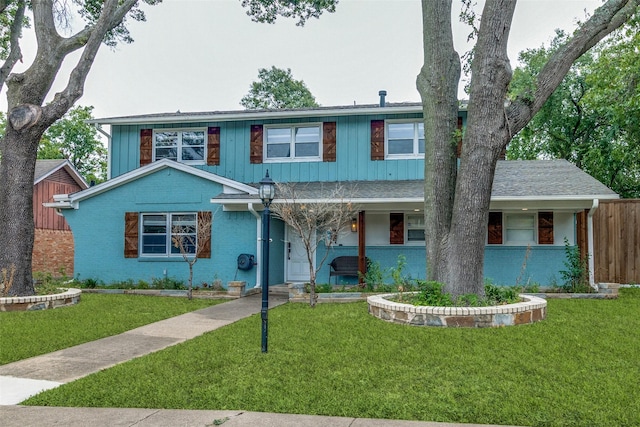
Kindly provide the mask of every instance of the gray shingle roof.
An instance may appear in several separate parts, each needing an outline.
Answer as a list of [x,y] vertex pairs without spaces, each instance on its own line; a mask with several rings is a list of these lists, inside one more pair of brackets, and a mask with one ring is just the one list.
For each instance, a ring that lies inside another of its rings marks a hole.
[[[498,161],[492,193],[492,199],[501,198],[548,199],[575,198],[617,198],[617,194],[598,181],[566,160],[534,160],[532,161]],[[340,183],[345,187],[352,200],[360,199],[367,200],[381,199],[392,200],[420,200],[424,198],[424,180],[404,180],[402,181],[353,181]],[[320,199],[335,187],[334,182],[310,182],[296,184],[297,199]],[[214,199],[223,200],[246,200],[249,196],[236,194],[220,194]],[[256,187],[260,184],[248,184]]]
[[62,159],[40,160],[39,158],[36,162],[34,177],[34,182],[38,181],[43,177],[47,175],[58,168],[62,164],[66,162],[66,159]]

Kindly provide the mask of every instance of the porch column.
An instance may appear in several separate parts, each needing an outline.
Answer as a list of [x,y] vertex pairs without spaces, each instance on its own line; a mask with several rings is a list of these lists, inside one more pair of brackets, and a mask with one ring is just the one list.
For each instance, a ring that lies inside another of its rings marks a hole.
[[367,269],[366,260],[366,252],[365,245],[366,247],[365,230],[365,211],[359,211],[358,216],[358,270],[360,274],[359,277],[359,283],[363,283],[362,274],[365,274]]

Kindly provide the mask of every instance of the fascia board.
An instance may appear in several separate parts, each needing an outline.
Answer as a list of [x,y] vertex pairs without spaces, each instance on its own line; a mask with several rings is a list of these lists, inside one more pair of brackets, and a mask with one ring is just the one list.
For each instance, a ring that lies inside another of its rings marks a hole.
[[619,195],[615,194],[608,194],[604,195],[583,195],[561,196],[515,196],[517,197],[505,196],[491,197],[491,202],[526,202],[531,201],[535,202],[554,201],[591,201],[594,199],[606,200],[619,199]]
[[332,108],[316,110],[281,110],[252,112],[248,111],[243,111],[224,113],[198,114],[186,114],[177,115],[173,113],[162,115],[106,118],[89,120],[88,123],[95,124],[118,125],[146,125],[170,123],[228,122],[235,121],[305,118],[315,117],[336,116],[370,115],[389,114],[419,113],[423,111],[421,105],[408,105],[404,106],[387,107],[371,106],[360,108]]
[[[551,196],[529,197],[492,197],[490,202],[537,202],[560,201],[571,201],[582,202],[587,201],[591,202],[594,199],[606,200],[611,199],[619,199],[617,195],[599,195],[594,196]],[[421,197],[417,198],[368,198],[364,199],[352,198],[347,198],[343,199],[344,203],[365,204],[374,204],[387,203],[391,204],[418,203],[424,202],[424,198]],[[232,199],[220,198],[211,198],[210,203],[227,205],[255,203],[257,199],[253,198],[236,198]],[[312,199],[306,198],[304,199],[296,199],[295,203],[312,203],[335,202],[337,199]],[[276,198],[272,203],[293,203],[293,200],[280,199]]]
[[66,169],[67,171],[78,185],[84,189],[89,188],[89,185],[86,181],[77,171],[73,166],[69,160],[67,159],[59,165],[44,175],[39,178],[38,180],[34,181],[34,185],[35,185],[44,180],[50,176],[54,173],[62,169]]

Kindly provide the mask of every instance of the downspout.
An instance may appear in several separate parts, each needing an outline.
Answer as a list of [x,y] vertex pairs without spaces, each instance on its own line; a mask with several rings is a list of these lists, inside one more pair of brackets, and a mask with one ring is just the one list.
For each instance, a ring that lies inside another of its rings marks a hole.
[[96,130],[102,134],[107,138],[107,180],[111,179],[111,163],[112,155],[111,157],[112,143],[112,138],[111,134],[108,133],[103,130],[101,125],[96,123],[95,126]]
[[592,288],[597,291],[599,289],[595,283],[594,271],[595,267],[594,256],[594,244],[593,221],[593,216],[599,205],[599,200],[594,198],[592,206],[588,214],[587,226],[588,254],[589,283]]
[[[257,265],[261,265],[262,261],[262,257],[261,232],[261,215],[256,211],[254,207],[254,203],[248,203],[248,210],[255,216],[257,220],[256,225],[256,237],[257,235],[256,244],[256,253]],[[256,268],[256,283],[255,288],[261,288],[261,283],[262,279],[261,274],[261,268]]]

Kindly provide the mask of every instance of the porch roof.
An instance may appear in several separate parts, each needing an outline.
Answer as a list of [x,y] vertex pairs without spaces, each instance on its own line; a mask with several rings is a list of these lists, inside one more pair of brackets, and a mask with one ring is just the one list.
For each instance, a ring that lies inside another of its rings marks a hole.
[[[532,161],[498,161],[491,198],[492,202],[511,201],[590,201],[594,199],[617,199],[618,195],[598,181],[566,160],[536,160]],[[415,203],[424,201],[424,180],[400,180],[398,181],[359,181],[337,182],[312,182],[294,183],[297,202],[320,201],[327,198],[336,185],[343,185],[349,201],[356,203]],[[213,203],[230,204],[261,203],[257,195],[237,194],[223,194],[216,195],[211,201]],[[248,184],[257,188],[259,183]]]

